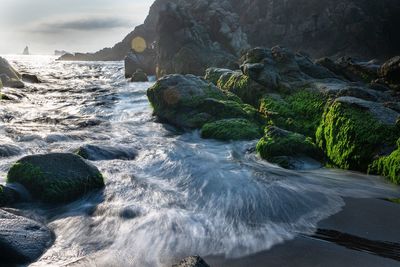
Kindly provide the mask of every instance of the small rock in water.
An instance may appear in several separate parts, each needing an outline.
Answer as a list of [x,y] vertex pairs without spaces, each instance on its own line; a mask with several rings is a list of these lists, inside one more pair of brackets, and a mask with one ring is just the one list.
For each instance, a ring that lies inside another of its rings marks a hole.
[[171,266],[174,267],[210,267],[201,257],[197,256],[191,256],[182,260],[179,264]]
[[137,209],[128,208],[124,208],[119,214],[120,218],[128,220],[133,219],[137,217],[141,214],[139,210]]
[[0,209],[0,262],[5,265],[10,264],[24,264],[32,262],[39,258],[53,242],[53,234],[45,225],[25,217],[13,214],[4,210]]
[[30,74],[22,74],[22,80],[23,80],[30,83],[41,83],[41,81],[36,75]]
[[19,155],[22,153],[22,149],[17,146],[13,145],[5,144],[0,144],[0,158],[5,157],[10,157]]
[[6,186],[0,185],[0,207],[4,206],[11,205],[17,202],[19,198],[18,194],[15,190],[11,188]]
[[149,81],[148,78],[147,74],[142,70],[141,69],[137,69],[135,73],[132,75],[131,82],[145,82]]
[[56,203],[73,201],[92,190],[104,187],[104,180],[102,175],[98,169],[93,165],[87,162],[79,156],[71,153],[53,153],[41,155],[33,155],[25,157],[17,161],[11,168],[8,173],[7,180],[8,183],[18,183],[23,185],[27,189],[34,199],[49,203]]
[[112,146],[114,147],[109,146],[93,145],[84,145],[75,152],[82,157],[86,159],[94,161],[105,160],[116,160],[114,159],[123,160],[133,160],[137,156],[137,152],[135,149],[117,146]]

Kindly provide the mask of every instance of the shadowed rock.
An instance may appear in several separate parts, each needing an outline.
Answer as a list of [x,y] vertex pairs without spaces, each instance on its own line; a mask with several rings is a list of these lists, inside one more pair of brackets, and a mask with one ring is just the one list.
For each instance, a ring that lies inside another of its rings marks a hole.
[[47,227],[42,224],[31,219],[16,215],[1,209],[0,210],[0,262],[3,264],[24,264],[32,262],[39,258],[52,243],[53,241],[53,234]]
[[201,257],[197,256],[191,256],[184,259],[178,264],[171,266],[174,267],[210,267]]
[[137,155],[137,149],[128,148],[120,146],[116,146],[110,147],[112,146],[92,145],[86,145],[79,148],[76,153],[82,157],[86,159],[94,161],[105,160],[116,160],[114,159],[123,160],[134,160]]

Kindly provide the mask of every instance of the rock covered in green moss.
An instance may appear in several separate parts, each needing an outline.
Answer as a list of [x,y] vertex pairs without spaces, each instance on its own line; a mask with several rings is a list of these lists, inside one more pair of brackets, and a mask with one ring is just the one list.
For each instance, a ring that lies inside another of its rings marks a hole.
[[51,203],[68,202],[76,199],[92,190],[104,187],[104,180],[102,175],[98,169],[93,165],[87,162],[79,156],[71,153],[50,153],[52,154],[36,155],[27,156],[17,161],[9,170],[7,178],[7,183],[20,183],[29,191],[34,198],[46,202]]
[[384,176],[390,179],[393,183],[398,184],[400,184],[400,138],[397,142],[397,144],[398,148],[390,154],[391,155],[381,157],[377,159],[369,166],[369,170],[367,171],[371,174],[374,174]]
[[256,149],[259,154],[262,158],[274,163],[278,163],[283,167],[290,167],[291,158],[300,157],[307,157],[312,158],[316,160],[320,160],[323,158],[321,150],[313,143],[312,139],[303,135],[296,133],[284,130],[274,126],[268,126],[265,131],[265,135],[258,143]]
[[221,76],[217,83],[218,87],[225,91],[229,91],[233,93],[239,97],[242,101],[253,106],[258,107],[260,100],[264,94],[268,93],[268,89],[254,81],[248,76],[238,72],[233,72],[231,73],[226,73]]
[[191,75],[168,75],[157,81],[155,85],[147,90],[147,95],[157,117],[169,123],[179,127],[193,129],[200,128],[206,123],[212,122],[229,118],[238,118],[247,119],[253,121],[259,118],[258,111],[248,105],[242,103],[235,98],[226,94],[214,85],[201,78]]
[[400,135],[400,129],[398,123],[399,113],[383,106],[382,104],[363,100],[352,97],[339,97],[325,112],[323,118],[316,134],[317,143],[320,148],[323,149],[332,164],[344,169],[367,171],[368,166],[376,155],[378,155],[387,147],[393,146]]
[[322,118],[322,115],[327,101],[327,97],[321,93],[315,91],[311,91],[306,89],[303,89],[291,94],[273,94],[265,95],[261,101],[260,112],[264,114],[270,122],[272,124],[282,128],[303,134],[307,136],[314,136]]
[[203,126],[201,130],[201,134],[202,138],[210,139],[225,140],[250,140],[260,138],[261,134],[261,130],[258,125],[245,119],[225,119],[219,121],[208,123]]
[[221,76],[228,74],[229,75],[235,72],[229,69],[217,68],[212,67],[214,68],[208,68],[205,73],[204,79],[214,84],[214,85],[218,85],[218,81],[220,80]]

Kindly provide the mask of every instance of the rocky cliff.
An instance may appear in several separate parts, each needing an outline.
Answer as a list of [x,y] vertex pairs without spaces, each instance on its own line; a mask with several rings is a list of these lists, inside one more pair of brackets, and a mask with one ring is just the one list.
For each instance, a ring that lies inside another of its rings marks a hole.
[[[155,42],[158,50],[156,55],[161,73],[179,72],[183,67],[187,73],[194,62],[200,65],[200,71],[196,67],[196,71],[201,72],[205,61],[215,65],[226,63],[215,57],[237,56],[240,51],[249,47],[260,46],[270,47],[279,44],[296,51],[301,50],[315,57],[351,55],[366,58],[376,58],[385,59],[400,52],[400,37],[396,30],[396,25],[400,25],[400,2],[396,0],[384,0],[380,1],[366,0],[284,0],[195,0],[191,1],[175,0],[156,0],[151,8],[147,19],[123,40],[112,48],[107,48],[93,54],[78,54],[74,56],[69,55],[63,59],[90,60],[122,60],[131,49],[131,42],[135,37],[140,36],[144,38],[149,46]],[[190,64],[182,65],[179,60],[183,57],[188,57]]]

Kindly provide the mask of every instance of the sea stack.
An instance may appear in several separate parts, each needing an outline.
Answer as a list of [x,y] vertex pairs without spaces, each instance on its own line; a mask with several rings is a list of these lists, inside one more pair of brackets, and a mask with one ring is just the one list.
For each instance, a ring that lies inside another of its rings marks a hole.
[[22,54],[25,55],[30,55],[28,46],[26,46]]

